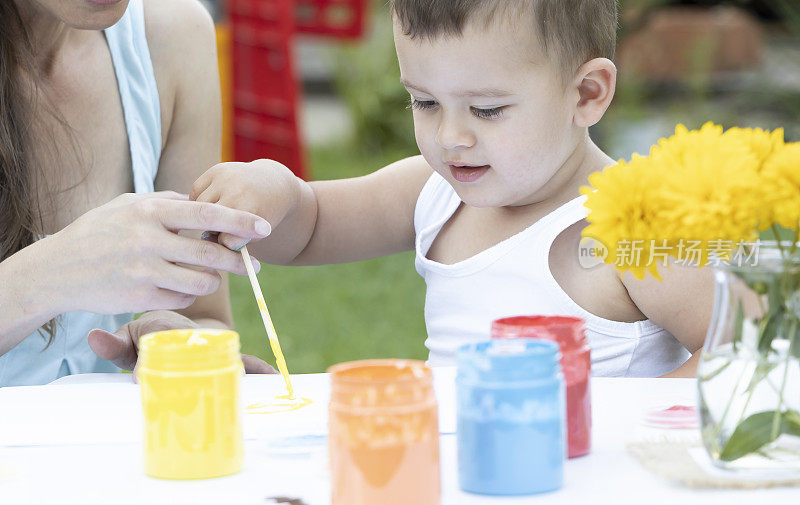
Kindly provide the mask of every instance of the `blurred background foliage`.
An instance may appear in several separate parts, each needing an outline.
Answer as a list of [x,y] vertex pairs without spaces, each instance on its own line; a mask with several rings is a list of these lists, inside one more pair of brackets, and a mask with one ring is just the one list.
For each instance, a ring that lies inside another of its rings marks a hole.
[[[662,135],[668,135],[675,124],[682,123],[690,127],[697,127],[710,120],[728,127],[736,126],[771,128],[784,127],[787,139],[800,141],[800,3],[795,0],[622,0],[619,45],[624,46],[627,39],[646,28],[648,21],[667,10],[680,8],[706,12],[742,13],[760,30],[761,44],[759,62],[736,69],[715,70],[715,46],[730,41],[699,37],[695,44],[689,46],[687,59],[690,63],[681,76],[671,79],[650,79],[633,69],[621,66],[615,98],[606,116],[593,130],[593,136],[604,149],[618,157],[629,157],[633,151],[643,152]],[[725,19],[721,14],[716,20]]]
[[418,153],[413,133],[413,120],[408,110],[409,96],[400,83],[400,74],[392,36],[392,24],[385,2],[374,1],[371,19],[371,30],[366,39],[358,44],[337,50],[334,79],[335,89],[350,112],[353,128],[349,146],[368,154],[379,153],[388,148],[395,148],[410,154]]

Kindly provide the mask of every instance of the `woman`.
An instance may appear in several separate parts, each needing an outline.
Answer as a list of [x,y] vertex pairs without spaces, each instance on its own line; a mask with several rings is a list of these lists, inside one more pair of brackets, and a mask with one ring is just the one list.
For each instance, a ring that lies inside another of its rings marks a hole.
[[[216,270],[246,274],[240,255],[220,245],[178,234],[179,230],[216,230],[259,239],[269,234],[269,224],[255,215],[186,200],[191,183],[208,167],[219,161],[221,113],[213,22],[197,0],[0,0],[0,296],[0,385],[41,384],[67,374],[135,367],[137,338],[150,331],[184,327],[231,327],[232,321],[226,278]],[[244,362],[249,371],[267,371],[267,364],[248,356]],[[131,312],[151,311],[133,322]]]

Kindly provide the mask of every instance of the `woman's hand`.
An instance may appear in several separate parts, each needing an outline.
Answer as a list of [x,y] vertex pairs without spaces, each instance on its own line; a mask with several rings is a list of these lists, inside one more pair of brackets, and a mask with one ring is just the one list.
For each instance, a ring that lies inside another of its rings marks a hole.
[[[90,347],[99,357],[110,361],[122,369],[135,371],[138,357],[138,344],[141,337],[151,332],[175,329],[198,328],[199,326],[194,321],[174,312],[161,310],[145,313],[136,320],[123,326],[113,333],[98,329],[90,331],[87,338]],[[246,373],[276,373],[274,369],[265,362],[254,356],[248,355],[241,355]]]
[[[160,309],[183,309],[192,304],[196,297],[213,293],[220,285],[219,270],[245,275],[246,270],[240,255],[218,244],[178,235],[179,230],[212,230],[255,239],[269,235],[271,228],[268,222],[253,214],[212,204],[188,201],[187,197],[170,191],[148,194],[126,194],[86,213],[61,231],[37,244],[39,261],[29,266],[43,283],[38,289],[47,289],[58,295],[51,300],[57,305],[55,313],[83,310],[99,313],[143,312]],[[258,270],[261,266],[255,261],[253,266]]]

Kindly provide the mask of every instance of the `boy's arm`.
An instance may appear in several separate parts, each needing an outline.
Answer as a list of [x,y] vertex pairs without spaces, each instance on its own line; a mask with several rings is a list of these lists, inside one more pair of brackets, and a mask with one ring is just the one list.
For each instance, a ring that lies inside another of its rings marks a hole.
[[714,292],[713,271],[709,268],[702,268],[683,266],[673,263],[666,268],[658,268],[663,280],[655,279],[649,275],[644,279],[639,280],[629,273],[624,274],[621,279],[631,298],[641,312],[658,325],[671,333],[692,353],[692,357],[679,367],[662,377],[694,377],[702,348],[710,322],[713,309]]
[[371,174],[357,178],[306,183],[298,180],[300,185],[297,202],[267,238],[248,245],[248,249],[259,259],[273,264],[312,265],[349,262],[369,259],[412,249],[415,235],[413,220],[417,197],[433,171],[421,156],[414,156],[391,164]]

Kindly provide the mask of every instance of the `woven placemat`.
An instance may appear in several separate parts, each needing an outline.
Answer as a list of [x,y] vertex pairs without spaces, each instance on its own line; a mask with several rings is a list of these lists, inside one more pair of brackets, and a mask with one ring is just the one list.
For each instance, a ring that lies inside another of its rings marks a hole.
[[667,435],[651,436],[628,442],[627,450],[646,468],[652,472],[673,482],[692,488],[721,489],[759,489],[800,485],[800,475],[784,476],[743,477],[742,475],[719,469],[702,459],[708,457],[696,436],[681,436]]

